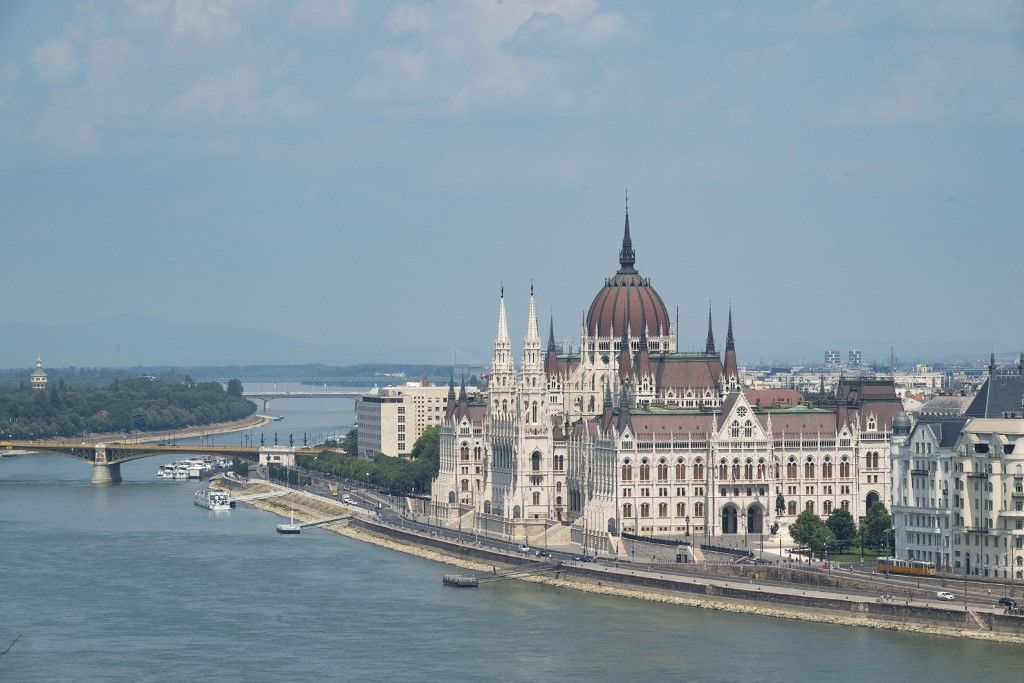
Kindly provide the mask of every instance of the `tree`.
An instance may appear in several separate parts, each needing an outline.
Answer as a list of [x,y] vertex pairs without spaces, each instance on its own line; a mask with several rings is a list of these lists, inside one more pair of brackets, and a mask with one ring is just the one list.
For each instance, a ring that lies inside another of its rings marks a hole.
[[243,386],[239,379],[230,379],[227,385],[227,395],[235,397],[241,397],[243,392]]
[[411,453],[412,458],[416,460],[430,463],[433,469],[435,475],[438,471],[439,461],[440,425],[434,425],[425,429],[415,443]]
[[232,464],[230,468],[232,472],[242,477],[248,477],[249,471],[249,466],[248,462],[243,460],[238,456],[233,456]]
[[341,443],[341,447],[345,452],[346,454],[354,456],[358,454],[357,435],[357,428],[351,428]]
[[793,523],[789,525],[789,532],[794,541],[801,545],[806,545],[813,534],[818,524],[822,523],[819,517],[809,510],[805,510],[801,512]]
[[880,501],[871,506],[861,524],[863,543],[879,548],[886,541],[892,526],[892,519],[884,504]]
[[807,540],[807,544],[815,555],[819,556],[823,556],[828,548],[835,545],[836,537],[830,528],[819,517],[813,529],[810,536]]
[[845,509],[840,507],[833,510],[827,519],[826,524],[831,531],[836,540],[836,544],[839,550],[843,550],[849,547],[855,539],[857,534],[857,526],[851,514]]

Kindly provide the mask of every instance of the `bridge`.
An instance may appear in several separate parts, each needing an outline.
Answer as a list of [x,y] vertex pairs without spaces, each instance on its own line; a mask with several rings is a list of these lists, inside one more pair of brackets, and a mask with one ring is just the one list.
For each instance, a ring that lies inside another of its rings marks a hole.
[[125,462],[170,453],[194,455],[217,455],[267,461],[284,464],[294,465],[295,455],[318,455],[321,449],[305,447],[269,446],[200,445],[126,442],[98,443],[94,444],[64,440],[17,440],[0,442],[0,447],[5,449],[55,453],[93,464],[92,483],[97,484],[121,482],[120,464]]
[[271,400],[290,398],[316,398],[351,399],[357,401],[366,393],[354,390],[331,390],[323,389],[319,390],[313,389],[307,391],[299,390],[255,390],[243,390],[242,397],[253,399],[259,399],[263,401],[263,413],[268,414]]

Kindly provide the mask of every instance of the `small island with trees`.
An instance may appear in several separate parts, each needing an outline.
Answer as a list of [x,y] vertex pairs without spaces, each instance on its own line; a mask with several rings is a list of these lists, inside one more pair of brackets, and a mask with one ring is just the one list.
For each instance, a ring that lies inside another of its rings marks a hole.
[[177,429],[238,420],[254,415],[257,406],[242,396],[242,383],[237,379],[229,381],[226,388],[218,382],[193,382],[190,377],[172,376],[164,378],[145,376],[115,380],[106,385],[51,383],[43,392],[20,385],[0,386],[0,438],[22,439],[77,436],[93,433],[126,433]]

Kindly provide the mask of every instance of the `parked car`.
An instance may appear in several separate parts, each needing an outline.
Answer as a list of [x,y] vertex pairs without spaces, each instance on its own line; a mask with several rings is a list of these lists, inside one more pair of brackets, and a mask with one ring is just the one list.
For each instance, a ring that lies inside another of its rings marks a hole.
[[591,562],[595,559],[591,556],[587,555],[577,555],[573,557],[573,561],[582,562]]
[[947,601],[952,601],[956,598],[953,593],[946,591],[938,591],[936,594],[936,598],[940,600]]
[[539,549],[534,553],[538,557],[550,557],[550,553],[547,551],[543,549]]
[[519,549],[521,553],[528,553],[531,551],[530,550],[529,546],[525,545],[521,545]]
[[999,598],[998,603],[1000,606],[1011,607],[1015,607],[1016,605],[1015,601],[1011,598],[1007,596],[1003,596]]

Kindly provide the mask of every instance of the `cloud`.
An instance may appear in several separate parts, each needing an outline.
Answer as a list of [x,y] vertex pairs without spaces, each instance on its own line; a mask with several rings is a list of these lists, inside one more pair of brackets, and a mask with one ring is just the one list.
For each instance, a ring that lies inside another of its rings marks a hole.
[[327,31],[342,31],[348,29],[353,20],[358,3],[356,0],[301,0],[294,4],[289,15],[288,22],[291,28],[303,27]]
[[250,66],[240,66],[202,77],[168,105],[165,112],[175,119],[197,115],[208,116],[220,121],[238,123],[262,121],[273,119],[298,120],[311,118],[317,114],[316,103],[289,86],[284,86],[270,92],[265,88],[260,71]]
[[469,0],[457,0],[451,2],[403,3],[387,14],[382,25],[393,41],[372,55],[373,72],[353,87],[353,95],[362,102],[381,102],[406,111],[463,118],[476,113],[496,110],[566,111],[595,100],[592,83],[601,83],[600,50],[625,33],[626,20],[618,14],[602,11],[593,0],[541,0],[518,2],[476,2]]
[[31,57],[32,64],[40,78],[47,83],[61,83],[68,80],[78,73],[80,66],[74,45],[69,40],[63,38],[50,40],[33,50]]

